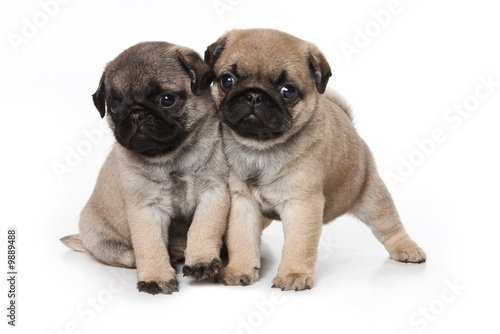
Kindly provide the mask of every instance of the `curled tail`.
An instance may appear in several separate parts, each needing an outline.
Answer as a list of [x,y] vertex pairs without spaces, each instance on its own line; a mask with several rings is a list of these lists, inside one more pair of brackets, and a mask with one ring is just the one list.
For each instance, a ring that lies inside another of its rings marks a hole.
[[64,237],[60,239],[61,242],[68,247],[76,251],[87,253],[89,253],[88,249],[85,247],[81,239],[80,238],[79,234],[72,234],[74,235],[69,235]]

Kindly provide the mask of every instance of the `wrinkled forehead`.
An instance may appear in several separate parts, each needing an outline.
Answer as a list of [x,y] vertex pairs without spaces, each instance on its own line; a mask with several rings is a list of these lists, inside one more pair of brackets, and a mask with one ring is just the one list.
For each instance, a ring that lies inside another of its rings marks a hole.
[[308,64],[309,52],[308,43],[289,35],[271,34],[246,33],[233,36],[229,36],[225,47],[219,59],[216,63],[215,70],[217,74],[237,71],[237,75],[244,78],[249,77],[257,79],[265,79],[278,80],[282,77],[285,76],[302,81],[306,80],[309,75],[308,70]]
[[107,69],[106,78],[106,87],[110,89],[115,95],[124,94],[129,94],[150,93],[151,90],[156,89],[167,91],[172,91],[179,90],[179,85],[184,86],[184,82],[189,86],[189,78],[183,69],[179,61],[175,58],[152,56],[144,57],[140,54],[135,57],[130,57],[124,60],[118,59],[118,61],[110,63]]

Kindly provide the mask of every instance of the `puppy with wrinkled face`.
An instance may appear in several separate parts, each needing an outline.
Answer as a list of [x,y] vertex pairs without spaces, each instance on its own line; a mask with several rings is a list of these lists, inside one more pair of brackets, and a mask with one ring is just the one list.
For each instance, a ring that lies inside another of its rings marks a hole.
[[216,77],[212,92],[223,126],[223,146],[230,168],[229,186],[231,195],[231,205],[226,240],[230,261],[218,277],[227,285],[249,285],[258,278],[260,263],[260,240],[262,229],[274,219],[282,221],[285,239],[278,273],[273,282],[273,287],[289,290],[310,289],[313,285],[318,246],[322,225],[346,213],[351,213],[367,224],[395,261],[419,263],[426,261],[426,255],[408,235],[401,222],[389,192],[378,174],[370,150],[354,128],[349,107],[338,94],[326,88],[332,71],[323,54],[312,44],[280,31],[265,29],[232,30],[208,47],[204,60],[214,69]]
[[117,142],[101,169],[95,188],[80,217],[79,234],[65,237],[60,240],[70,248],[89,253],[106,264],[137,269],[139,291],[168,294],[178,290],[176,272],[170,263],[185,257],[184,274],[199,279],[210,277],[216,274],[221,266],[220,251],[225,230],[230,199],[227,185],[228,167],[223,153],[218,119],[208,88],[213,78],[213,72],[194,50],[163,42],[148,42],[138,44],[126,50],[106,66],[97,90],[93,96],[94,102],[102,117],[106,116]]

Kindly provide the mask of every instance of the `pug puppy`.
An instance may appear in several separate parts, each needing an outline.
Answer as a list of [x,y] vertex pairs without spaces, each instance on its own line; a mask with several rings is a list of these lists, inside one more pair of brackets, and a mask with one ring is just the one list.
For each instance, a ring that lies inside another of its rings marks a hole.
[[137,269],[138,290],[152,294],[170,294],[178,289],[175,270],[170,263],[185,257],[184,275],[200,279],[215,276],[221,265],[220,254],[230,201],[227,184],[228,168],[223,153],[218,119],[208,88],[213,78],[213,72],[195,51],[187,48],[163,42],[148,42],[138,44],[126,50],[106,66],[93,100],[101,116],[106,117],[117,141],[102,167],[94,190],[80,217],[79,226],[80,234],[65,237],[60,240],[72,249],[89,253],[101,262],[111,265]]
[[222,131],[224,150],[230,166],[229,186],[231,197],[231,205],[226,239],[229,255],[228,266],[221,271],[219,278],[227,285],[248,285],[258,279],[260,263],[260,239],[263,228],[273,220],[282,220],[285,240],[282,252],[282,260],[272,286],[284,290],[305,290],[313,286],[319,239],[323,225],[346,213],[351,213],[369,226],[378,240],[384,245],[392,259],[403,262],[420,263],[426,261],[426,255],[408,235],[401,222],[391,196],[378,173],[370,150],[354,128],[349,107],[337,93],[326,89],[331,70],[325,56],[312,44],[280,31],[265,29],[231,30],[206,49],[205,60],[214,70],[216,78],[211,92],[223,124]]

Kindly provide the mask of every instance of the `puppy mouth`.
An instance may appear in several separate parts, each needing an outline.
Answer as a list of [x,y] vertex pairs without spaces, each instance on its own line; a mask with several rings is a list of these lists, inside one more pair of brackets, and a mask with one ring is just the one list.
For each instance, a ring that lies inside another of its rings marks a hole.
[[277,117],[265,117],[262,112],[256,111],[255,109],[251,109],[246,115],[242,115],[236,123],[232,122],[231,123],[227,122],[225,123],[238,130],[239,134],[256,135],[263,135],[264,137],[277,136],[281,135],[287,128],[285,123],[281,122]]
[[259,140],[269,140],[280,136],[291,127],[291,116],[285,106],[274,98],[270,96],[263,90],[255,88],[251,88],[228,96],[222,101],[219,111],[223,122],[238,134],[243,137]]
[[149,114],[143,116],[139,119],[133,116],[127,118],[119,124],[116,128],[115,136],[121,145],[130,150],[148,156],[152,156],[168,152],[179,145],[185,139],[186,135],[182,130],[182,126],[173,120],[166,120]]
[[139,123],[132,122],[127,133],[123,138],[126,143],[130,144],[135,141],[140,140],[151,140],[160,143],[164,143],[170,141],[176,134],[178,126],[172,125],[166,122],[153,121],[149,119],[144,120],[146,121],[137,122]]
[[259,125],[264,126],[268,122],[261,112],[256,111],[253,107],[252,109],[248,110],[242,112],[239,116],[240,117],[238,121],[239,123],[243,123]]

